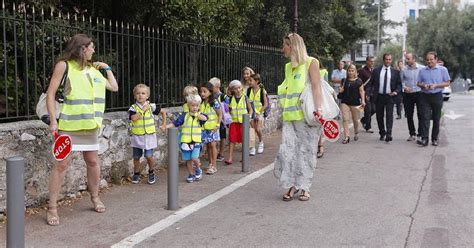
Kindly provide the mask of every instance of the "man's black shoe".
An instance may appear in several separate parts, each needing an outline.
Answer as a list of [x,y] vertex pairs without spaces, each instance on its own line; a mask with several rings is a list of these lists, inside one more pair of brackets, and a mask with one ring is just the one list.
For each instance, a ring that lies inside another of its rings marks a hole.
[[401,119],[401,115],[399,115],[395,118],[397,119]]
[[417,145],[418,143],[419,145],[424,147],[427,146],[428,146],[428,140],[427,139],[425,140],[417,141]]
[[434,146],[438,146],[438,140],[432,140],[432,145]]
[[386,142],[389,142],[393,140],[391,136],[389,135],[387,135],[385,139]]
[[382,141],[384,140],[385,135],[380,135],[380,136],[379,140]]

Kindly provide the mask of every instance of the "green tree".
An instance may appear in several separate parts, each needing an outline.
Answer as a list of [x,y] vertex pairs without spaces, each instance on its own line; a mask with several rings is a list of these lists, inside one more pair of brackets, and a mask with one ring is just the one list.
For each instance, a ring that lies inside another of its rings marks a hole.
[[[375,65],[379,66],[383,64],[383,54],[387,53],[392,55],[392,66],[396,66],[397,64],[396,65],[397,62],[402,60],[403,50],[402,45],[398,44],[399,43],[386,42],[382,48],[381,47],[380,53],[376,56]],[[413,51],[413,49],[409,46],[405,49],[409,52]]]
[[417,20],[409,22],[408,29],[408,41],[415,49],[419,56],[423,56],[429,51],[436,51],[440,59],[443,60],[445,65],[454,77],[460,74],[464,77],[471,77],[474,70],[474,63],[471,62],[474,60],[474,6],[467,6],[462,10],[458,10],[455,5],[439,3],[423,12]]

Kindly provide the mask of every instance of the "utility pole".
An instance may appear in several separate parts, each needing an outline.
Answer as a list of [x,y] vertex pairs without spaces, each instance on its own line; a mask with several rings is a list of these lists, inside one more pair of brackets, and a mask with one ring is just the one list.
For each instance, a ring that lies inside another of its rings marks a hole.
[[294,0],[294,33],[297,33],[298,19],[298,0]]
[[404,6],[403,25],[402,50],[402,59],[404,65],[405,63],[406,45],[407,29],[407,0],[403,0]]
[[377,28],[377,54],[379,53],[380,49],[380,25],[381,27],[380,18],[380,9],[381,1],[383,0],[378,0],[378,11]]

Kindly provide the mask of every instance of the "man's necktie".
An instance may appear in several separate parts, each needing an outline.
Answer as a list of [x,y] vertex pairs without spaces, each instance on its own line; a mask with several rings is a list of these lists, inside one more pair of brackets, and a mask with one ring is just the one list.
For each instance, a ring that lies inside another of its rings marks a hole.
[[387,89],[386,91],[387,85],[387,80],[388,68],[386,68],[385,71],[384,79],[383,90],[383,94],[387,94]]

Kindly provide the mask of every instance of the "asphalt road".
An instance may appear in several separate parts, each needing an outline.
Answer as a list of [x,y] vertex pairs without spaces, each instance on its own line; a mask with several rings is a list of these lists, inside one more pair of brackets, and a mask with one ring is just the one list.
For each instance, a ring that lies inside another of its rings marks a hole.
[[[44,213],[27,217],[26,237],[27,247],[109,247],[138,232],[140,238],[135,247],[365,247],[474,247],[474,141],[474,96],[455,94],[444,106],[444,116],[442,120],[439,146],[418,147],[414,142],[407,142],[408,133],[406,119],[394,120],[393,142],[388,144],[378,140],[378,134],[361,133],[358,141],[344,145],[340,143],[328,143],[324,157],[318,161],[309,202],[292,201],[284,202],[280,199],[285,190],[278,188],[271,170],[245,182],[246,176],[262,168],[270,169],[278,147],[280,136],[276,134],[268,137],[266,154],[251,158],[252,171],[248,174],[242,174],[238,163],[228,167],[221,166],[217,175],[204,177],[202,181],[191,184],[184,183],[184,170],[180,181],[180,202],[181,210],[177,212],[166,210],[166,185],[165,174],[161,174],[158,184],[150,186],[145,184],[116,186],[102,196],[109,209],[106,214],[97,214],[91,211],[91,205],[88,199],[83,199],[68,207],[61,208],[61,227],[50,227],[45,224]],[[1,226],[0,231],[5,230],[5,226]],[[2,232],[0,239],[6,238]],[[135,244],[124,242],[119,244]]]

